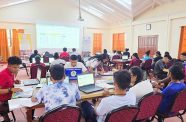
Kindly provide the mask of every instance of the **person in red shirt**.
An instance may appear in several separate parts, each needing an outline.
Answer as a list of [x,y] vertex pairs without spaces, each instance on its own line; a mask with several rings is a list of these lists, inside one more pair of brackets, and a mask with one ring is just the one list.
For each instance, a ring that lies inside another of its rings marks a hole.
[[141,61],[140,60],[137,53],[133,53],[132,58],[131,62],[130,60],[129,68],[131,68],[133,66],[140,66]]
[[14,78],[17,74],[19,69],[19,65],[22,63],[21,59],[15,56],[13,56],[8,58],[8,64],[7,68],[1,71],[0,74],[0,113],[3,117],[5,122],[10,122],[10,120],[8,116],[9,108],[8,104],[8,100],[10,100],[12,96],[12,93],[15,92],[19,92],[23,91],[19,88],[14,88],[14,83],[19,83],[19,81]]
[[62,59],[67,57],[71,57],[69,55],[69,53],[67,53],[67,47],[66,49],[64,46],[63,51],[64,52],[60,53],[60,58]]

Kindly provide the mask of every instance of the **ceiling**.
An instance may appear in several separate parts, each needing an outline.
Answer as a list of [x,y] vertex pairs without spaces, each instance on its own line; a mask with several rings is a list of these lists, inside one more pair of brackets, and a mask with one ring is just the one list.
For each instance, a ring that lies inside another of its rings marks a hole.
[[[81,0],[81,10],[82,10],[99,18],[100,19],[101,19],[108,23],[122,23],[124,20],[133,19],[146,11],[170,2],[177,1],[175,0]],[[0,0],[0,8],[1,8],[14,5],[19,4],[26,2],[33,1],[31,0]],[[77,7],[79,6],[79,4],[78,0],[67,0],[72,2],[70,3],[73,4]],[[85,17],[84,19],[86,19]],[[83,18],[83,15],[82,16]]]
[[[81,8],[82,10],[87,12],[109,23],[121,23],[124,21],[122,20],[133,19],[148,10],[167,3],[177,1],[175,0],[81,0]],[[78,0],[73,0],[77,5],[78,7]],[[85,17],[84,19],[86,19]]]

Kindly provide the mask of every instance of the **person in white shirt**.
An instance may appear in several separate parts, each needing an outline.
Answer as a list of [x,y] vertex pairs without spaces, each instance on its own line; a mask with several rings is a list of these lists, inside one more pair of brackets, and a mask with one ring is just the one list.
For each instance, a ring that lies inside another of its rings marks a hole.
[[142,81],[143,77],[143,75],[142,71],[139,67],[135,66],[131,68],[130,68],[129,72],[131,73],[131,85],[132,87],[128,90],[131,91],[134,93],[135,93],[136,97],[136,102],[138,105],[139,100],[145,95],[149,93],[153,92],[153,88],[151,82],[150,84],[150,80]]
[[59,54],[57,52],[55,53],[54,54],[54,59],[55,59],[51,64],[51,65],[60,64],[65,65],[66,63],[66,61],[62,59],[59,58]]
[[70,55],[80,55],[76,52],[76,48],[72,48],[72,51]]
[[96,69],[100,72],[104,72],[104,64],[106,64],[109,60],[109,59],[108,55],[101,54],[103,55],[97,55],[90,58],[89,59],[86,63],[86,65],[89,69],[91,72],[95,69],[98,68]]
[[[121,70],[116,72],[115,72],[113,76],[114,78],[114,83],[115,89],[114,87],[115,93],[113,96],[106,97],[104,98],[100,101],[99,100],[97,101],[95,106],[94,109],[92,108],[90,103],[86,102],[83,102],[81,105],[84,115],[86,121],[92,120],[90,121],[94,122],[98,121],[99,122],[104,122],[105,119],[107,114],[113,110],[126,105],[135,105],[136,101],[136,97],[134,93],[130,92],[127,91],[127,90],[129,86],[131,81],[131,77],[130,73],[126,70]],[[108,96],[109,94],[109,93],[106,89],[103,94],[103,95]],[[96,116],[94,115],[97,115],[97,121],[95,118]],[[91,111],[96,110],[93,112]]]
[[66,62],[65,67],[64,65],[65,69],[68,68],[82,68],[82,71],[85,72],[87,71],[87,69],[82,62],[78,62],[78,59],[76,55],[71,55],[70,58],[70,62]]

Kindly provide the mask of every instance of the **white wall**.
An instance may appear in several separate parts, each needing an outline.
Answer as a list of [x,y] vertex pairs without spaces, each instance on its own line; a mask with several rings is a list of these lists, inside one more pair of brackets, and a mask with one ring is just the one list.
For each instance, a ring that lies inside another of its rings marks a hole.
[[[131,52],[137,52],[138,46],[138,36],[147,35],[159,35],[158,44],[158,50],[159,50],[163,53],[166,51],[170,51],[171,55],[175,58],[177,58],[180,38],[180,32],[181,26],[186,26],[186,9],[185,4],[186,6],[186,0],[177,0],[177,1],[162,5],[162,6],[150,9],[150,10],[134,19],[131,23],[129,21],[125,26],[121,25],[113,26],[110,29],[110,35],[117,32],[122,32],[126,33],[126,46],[130,48]],[[151,30],[146,30],[146,24],[151,24]]]
[[[11,28],[9,29],[16,28],[22,28],[26,30],[24,31],[32,34],[32,39],[34,50],[36,47],[36,24],[47,24],[60,25],[73,26],[80,27],[81,29],[81,40],[82,42],[83,37],[83,33],[82,31],[84,27],[91,27],[102,28],[108,26],[107,23],[94,16],[91,15],[85,12],[82,12],[82,17],[86,20],[82,22],[77,21],[78,15],[78,8],[72,4],[67,0],[34,0],[34,1],[17,5],[4,8],[0,9],[0,28]],[[81,50],[82,44],[83,43],[79,42],[81,43],[80,48]]]

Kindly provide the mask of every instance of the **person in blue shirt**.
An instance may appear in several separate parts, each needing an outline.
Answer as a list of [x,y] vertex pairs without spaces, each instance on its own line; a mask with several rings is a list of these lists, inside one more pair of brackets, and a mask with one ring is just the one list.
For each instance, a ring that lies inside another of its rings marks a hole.
[[44,87],[39,90],[35,97],[32,98],[32,102],[35,102],[44,103],[46,112],[52,109],[61,105],[67,104],[70,105],[75,106],[76,104],[76,100],[80,100],[80,93],[76,84],[72,84],[66,83],[63,82],[65,78],[64,72],[64,68],[62,65],[58,64],[54,65],[50,68],[51,79],[53,83],[54,84],[49,85]]
[[143,62],[147,60],[151,59],[150,56],[150,51],[149,49],[146,53],[145,51],[145,56],[144,54],[142,61],[143,59]]
[[171,107],[172,104],[174,100],[177,93],[185,89],[186,89],[186,85],[185,84],[182,80],[184,79],[184,74],[182,69],[177,65],[173,65],[169,70],[169,76],[171,79],[171,81],[168,86],[164,89],[163,88],[162,95],[163,93],[163,98],[158,111],[160,113],[168,113],[170,111]]

